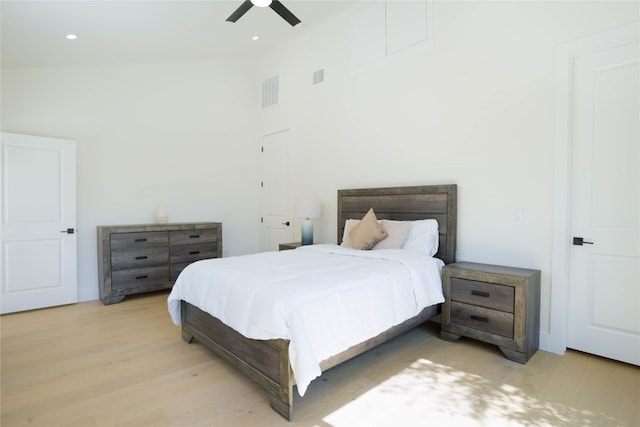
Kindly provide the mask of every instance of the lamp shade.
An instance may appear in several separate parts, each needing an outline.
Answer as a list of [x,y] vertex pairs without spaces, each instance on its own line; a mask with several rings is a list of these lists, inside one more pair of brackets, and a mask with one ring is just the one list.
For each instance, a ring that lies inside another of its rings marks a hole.
[[304,218],[319,218],[321,214],[321,204],[318,200],[310,198],[302,198],[298,200],[296,207],[296,216]]

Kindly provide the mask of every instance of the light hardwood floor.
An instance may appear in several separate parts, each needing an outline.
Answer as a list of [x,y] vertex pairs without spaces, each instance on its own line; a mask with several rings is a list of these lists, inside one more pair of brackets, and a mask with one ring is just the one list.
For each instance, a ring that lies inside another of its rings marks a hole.
[[197,343],[188,344],[181,340],[179,327],[171,323],[166,307],[166,292],[126,298],[121,304],[103,306],[99,301],[1,316],[1,422],[2,426],[320,426],[487,425],[612,426],[640,426],[640,368],[572,351],[562,356],[539,351],[525,366],[505,359],[496,347],[463,338],[454,344],[438,339],[439,324],[430,322],[326,373],[314,381],[303,399],[295,394],[293,422],[288,423],[271,409],[265,396],[258,388]]

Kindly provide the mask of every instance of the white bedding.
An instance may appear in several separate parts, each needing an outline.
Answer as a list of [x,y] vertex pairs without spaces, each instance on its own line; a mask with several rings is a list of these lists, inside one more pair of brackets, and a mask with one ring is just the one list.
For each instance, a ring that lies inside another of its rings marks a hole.
[[174,324],[180,324],[180,300],[184,300],[217,318],[244,336],[254,339],[273,339],[280,338],[290,340],[289,355],[299,394],[303,396],[310,382],[321,374],[320,362],[378,334],[416,315],[424,308],[444,301],[440,273],[443,262],[419,252],[399,249],[363,251],[332,245],[309,245],[293,250],[198,261],[188,266],[179,276],[168,299],[168,308]]

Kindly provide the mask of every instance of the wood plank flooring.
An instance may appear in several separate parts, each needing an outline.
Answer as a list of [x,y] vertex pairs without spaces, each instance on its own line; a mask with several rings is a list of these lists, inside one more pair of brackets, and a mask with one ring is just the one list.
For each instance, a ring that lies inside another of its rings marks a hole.
[[561,356],[540,351],[524,366],[505,359],[496,347],[465,338],[453,343],[438,339],[439,324],[430,322],[324,374],[312,383],[304,397],[295,396],[293,421],[289,423],[272,410],[265,395],[254,385],[198,343],[188,344],[180,338],[180,328],[171,323],[166,306],[166,291],[127,298],[120,304],[104,306],[98,301],[1,316],[1,423],[2,427],[25,426],[365,426],[473,425],[640,426],[640,368],[573,351]]

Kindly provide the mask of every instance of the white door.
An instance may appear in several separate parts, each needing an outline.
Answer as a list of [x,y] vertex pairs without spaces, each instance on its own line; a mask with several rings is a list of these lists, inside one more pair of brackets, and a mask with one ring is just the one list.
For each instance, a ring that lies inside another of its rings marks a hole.
[[640,177],[639,173],[640,143],[640,88],[639,47],[637,39],[590,52],[576,57],[573,64],[573,104],[572,123],[571,228],[574,244],[571,248],[569,274],[569,301],[567,347],[634,364],[640,365],[640,264],[639,260],[640,232]]
[[2,133],[2,207],[0,263],[2,272],[0,276],[1,295],[0,312],[7,313],[77,302],[76,239],[76,146],[74,141],[63,140],[6,133]]
[[261,251],[268,251],[278,250],[279,243],[287,243],[293,240],[294,232],[293,209],[294,209],[293,194],[294,189],[292,164],[293,156],[293,139],[291,130],[284,130],[279,132],[263,136],[261,143],[262,159],[262,192],[263,196],[261,234]]

